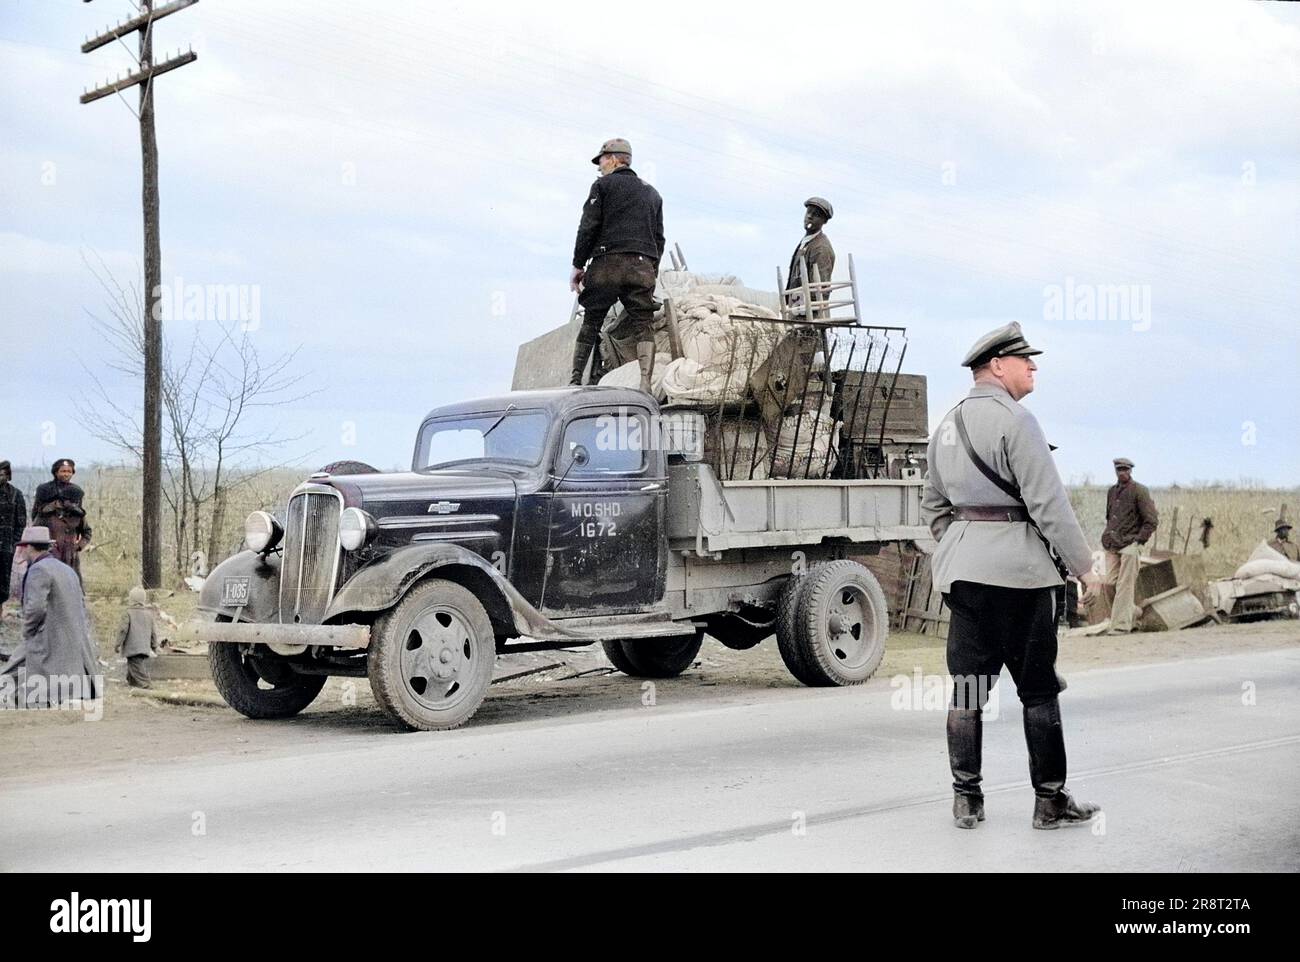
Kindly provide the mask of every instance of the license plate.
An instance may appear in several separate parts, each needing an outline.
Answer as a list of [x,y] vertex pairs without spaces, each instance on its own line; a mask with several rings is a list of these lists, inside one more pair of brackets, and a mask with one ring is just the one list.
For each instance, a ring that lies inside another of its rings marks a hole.
[[251,577],[246,576],[242,577],[227,577],[223,579],[221,605],[225,607],[242,607],[248,605]]

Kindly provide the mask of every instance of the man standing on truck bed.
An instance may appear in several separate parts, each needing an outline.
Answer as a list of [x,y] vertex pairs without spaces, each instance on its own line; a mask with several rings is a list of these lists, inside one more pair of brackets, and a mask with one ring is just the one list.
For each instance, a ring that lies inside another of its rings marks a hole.
[[618,138],[606,141],[591,162],[599,166],[600,176],[592,186],[577,230],[570,289],[578,292],[585,316],[575,345],[571,384],[580,385],[589,358],[596,347],[604,317],[617,300],[624,306],[624,321],[610,334],[620,340],[635,339],[642,391],[650,392],[655,353],[652,325],[655,308],[654,289],[665,244],[661,195],[650,185],[643,182],[630,166],[631,150],[628,141]]
[[1106,564],[1103,595],[1110,609],[1110,633],[1127,633],[1132,630],[1137,611],[1134,600],[1141,548],[1153,536],[1158,524],[1158,513],[1148,489],[1132,479],[1133,461],[1123,457],[1112,460],[1117,480],[1107,492],[1105,527],[1101,539]]
[[[824,283],[831,281],[835,263],[835,251],[829,239],[823,232],[823,226],[833,217],[833,206],[824,198],[813,196],[805,201],[804,225],[805,235],[797,246],[792,256],[786,287],[787,292],[800,289],[803,283],[801,263],[805,266],[809,283],[814,283],[814,268],[817,268],[817,279]],[[826,296],[814,293],[811,298],[814,302],[813,318],[823,316],[826,310],[815,307],[817,302],[826,300]]]
[[1091,820],[1099,806],[1075,801],[1065,789],[1067,764],[1058,698],[1062,685],[1054,669],[1057,653],[1055,594],[1063,580],[1053,557],[1053,549],[1092,596],[1100,581],[1091,571],[1092,557],[1037,420],[1019,401],[1034,389],[1035,350],[1027,342],[1015,321],[979,338],[961,363],[972,370],[975,383],[965,399],[946,415],[930,439],[921,517],[939,543],[932,559],[932,577],[951,613],[946,662],[955,684],[946,723],[955,796],[953,812],[957,827],[972,829],[985,818],[981,779],[982,710],[1004,664],[1014,680],[1022,706],[1031,780],[1036,796],[1032,827],[1046,830]]

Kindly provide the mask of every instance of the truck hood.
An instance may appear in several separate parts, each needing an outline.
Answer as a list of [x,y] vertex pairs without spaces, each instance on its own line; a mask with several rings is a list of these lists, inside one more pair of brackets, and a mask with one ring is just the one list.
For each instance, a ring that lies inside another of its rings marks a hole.
[[425,513],[434,502],[462,500],[472,502],[501,499],[513,500],[516,490],[514,480],[502,474],[489,474],[473,471],[447,470],[443,471],[363,474],[342,476],[331,479],[331,483],[347,494],[358,496],[362,507],[373,513],[387,514],[394,509]]

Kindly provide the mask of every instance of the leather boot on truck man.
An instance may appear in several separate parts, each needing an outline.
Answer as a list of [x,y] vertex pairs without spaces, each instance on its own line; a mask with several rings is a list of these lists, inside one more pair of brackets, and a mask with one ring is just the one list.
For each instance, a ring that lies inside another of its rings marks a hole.
[[578,293],[585,314],[574,351],[571,384],[580,385],[588,362],[598,343],[602,324],[610,308],[619,301],[625,309],[623,319],[610,334],[615,340],[635,340],[641,389],[650,394],[655,353],[652,324],[655,310],[654,289],[665,244],[660,194],[644,181],[631,169],[631,147],[625,139],[607,140],[592,161],[601,169],[585,203],[576,238],[570,289]]

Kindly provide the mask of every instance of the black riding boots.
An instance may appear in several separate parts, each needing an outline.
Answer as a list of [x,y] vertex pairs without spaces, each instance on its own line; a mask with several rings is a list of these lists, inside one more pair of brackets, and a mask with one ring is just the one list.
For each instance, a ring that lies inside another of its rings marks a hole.
[[1036,797],[1032,824],[1035,829],[1055,829],[1063,826],[1089,823],[1101,808],[1096,804],[1076,801],[1064,788],[1067,768],[1064,741],[1058,700],[1054,698],[1048,702],[1023,708],[1024,727],[1029,757],[1030,775]]
[[981,709],[966,709],[950,708],[947,717],[947,734],[950,762],[954,780],[954,795],[953,814],[956,826],[965,829],[972,829],[985,818],[983,797],[981,788],[982,714]]

